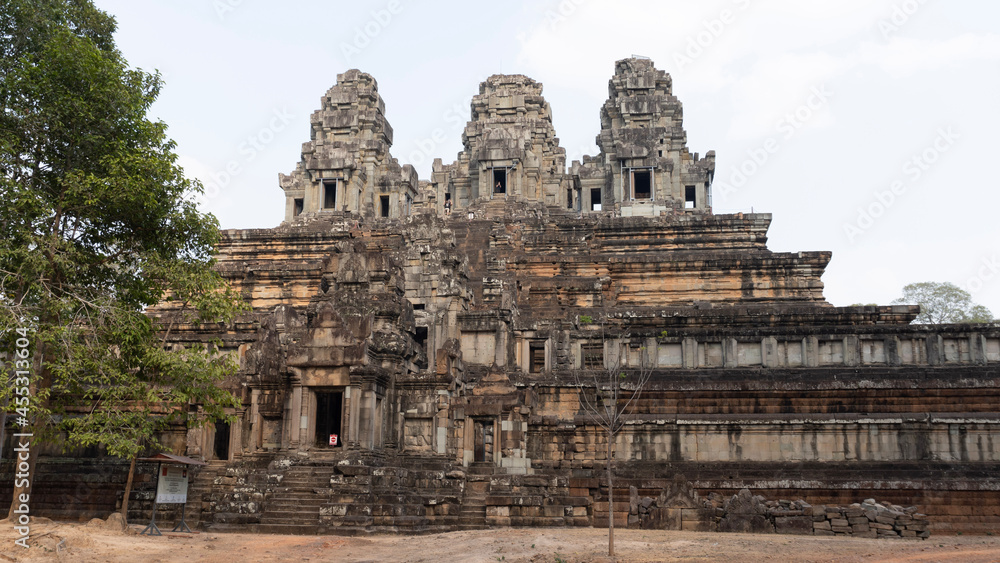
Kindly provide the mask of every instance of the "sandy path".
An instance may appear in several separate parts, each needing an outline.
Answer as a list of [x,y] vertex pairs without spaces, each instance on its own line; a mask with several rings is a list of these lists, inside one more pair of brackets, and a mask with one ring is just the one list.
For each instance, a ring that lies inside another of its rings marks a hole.
[[[0,561],[33,561],[163,563],[204,561],[212,563],[313,561],[360,562],[556,562],[608,562],[606,530],[570,528],[558,529],[501,529],[459,532],[422,536],[377,536],[361,538],[328,536],[291,536],[207,533],[193,534],[169,534],[155,538],[111,531],[102,526],[41,522],[34,525],[30,550],[14,546],[15,535],[9,523],[0,521]],[[1000,563],[1000,538],[989,536],[932,537],[928,540],[877,540],[799,536],[753,535],[659,531],[619,530],[616,535],[618,561],[653,562],[752,562],[770,561],[823,562],[831,561],[896,563],[914,562]]]

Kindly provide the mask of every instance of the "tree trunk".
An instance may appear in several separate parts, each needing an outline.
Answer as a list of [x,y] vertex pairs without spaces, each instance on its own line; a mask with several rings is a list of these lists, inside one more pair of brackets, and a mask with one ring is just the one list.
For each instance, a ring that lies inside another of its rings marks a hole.
[[[28,458],[26,461],[19,458],[20,453],[15,451],[13,458],[15,478],[11,505],[8,510],[7,519],[12,520],[16,519],[19,515],[14,512],[23,504],[31,505],[31,501],[30,497],[33,490],[33,485],[35,478],[35,471],[37,456],[36,450],[38,449],[36,445],[32,444],[34,438],[27,438],[26,440],[30,445],[27,452]],[[18,437],[14,437],[14,445],[16,450],[24,439]],[[20,502],[21,495],[27,495],[28,503],[23,503]],[[21,463],[27,463],[27,471],[22,471]]]
[[6,443],[6,433],[7,411],[9,401],[5,401],[4,407],[0,407],[0,463],[3,459],[2,445]]
[[[14,511],[24,504],[31,506],[30,496],[33,490],[33,484],[36,477],[35,470],[40,448],[36,441],[35,436],[25,437],[13,436],[14,451],[12,458],[15,477],[11,504],[6,518],[13,519],[17,516]],[[44,385],[48,380],[48,374],[42,371],[45,346],[41,344],[35,352],[35,356],[32,360],[32,373],[37,375],[29,380],[29,395],[31,402],[34,402],[39,388],[51,388]],[[15,433],[38,434],[35,423],[20,427]],[[26,495],[29,502],[25,503],[20,502],[21,495]],[[42,410],[46,409],[48,401],[43,401],[40,406]],[[21,463],[27,463],[27,471],[22,471]],[[18,452],[22,444],[26,444],[25,451]],[[42,378],[42,386],[38,382],[38,378]],[[26,460],[20,456],[27,456]]]
[[609,428],[607,435],[608,440],[607,451],[607,467],[608,488],[609,500],[609,528],[608,551],[609,557],[614,557],[614,513],[613,486],[612,459],[612,448],[613,434]]
[[128,509],[129,499],[133,483],[134,474],[136,466],[136,457],[133,455],[131,462],[122,502],[121,513],[125,524],[128,525]]

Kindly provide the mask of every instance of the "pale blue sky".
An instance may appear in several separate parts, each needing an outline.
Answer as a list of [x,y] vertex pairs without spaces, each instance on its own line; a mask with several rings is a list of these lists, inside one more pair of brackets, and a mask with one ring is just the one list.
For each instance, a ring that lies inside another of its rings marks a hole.
[[543,83],[558,134],[571,159],[596,152],[599,113],[616,60],[635,54],[647,56],[673,76],[674,92],[682,101],[691,151],[717,150],[715,212],[753,211],[774,213],[769,245],[775,251],[833,250],[834,257],[824,277],[827,299],[836,306],[865,301],[886,304],[910,281],[950,281],[974,291],[974,298],[1000,316],[1000,186],[995,173],[1000,125],[1000,5],[986,0],[721,0],[702,2],[621,0],[450,1],[184,0],[94,0],[119,20],[118,45],[133,66],[162,71],[167,82],[152,114],[168,123],[186,171],[219,189],[206,205],[226,228],[271,227],[282,221],[284,204],[276,175],[291,172],[309,135],[308,118],[338,74],[355,67],[375,75],[396,138],[391,154],[428,178],[433,157],[451,162],[461,148],[461,130],[480,82],[493,73],[523,73]]

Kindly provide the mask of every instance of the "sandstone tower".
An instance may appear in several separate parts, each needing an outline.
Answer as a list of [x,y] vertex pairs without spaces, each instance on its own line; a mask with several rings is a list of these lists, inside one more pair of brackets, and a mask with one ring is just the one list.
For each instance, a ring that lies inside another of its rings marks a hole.
[[312,216],[322,212],[348,212],[367,217],[395,218],[409,216],[417,190],[416,170],[410,165],[401,166],[389,153],[394,134],[384,115],[385,107],[373,77],[355,69],[338,76],[338,82],[321,98],[322,106],[310,119],[310,140],[303,145],[302,158],[291,175],[279,174],[280,187],[285,191],[286,207],[285,220],[291,220],[301,215]]

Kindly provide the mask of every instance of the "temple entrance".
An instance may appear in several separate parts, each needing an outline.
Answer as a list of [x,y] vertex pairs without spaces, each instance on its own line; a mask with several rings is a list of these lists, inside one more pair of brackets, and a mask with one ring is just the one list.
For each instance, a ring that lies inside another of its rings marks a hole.
[[474,420],[474,462],[493,462],[493,437],[494,425],[492,420]]
[[218,421],[215,423],[214,450],[215,459],[220,460],[229,460],[230,427],[230,423],[223,421]]
[[600,188],[593,188],[590,192],[590,211],[602,211],[602,192]]
[[[339,391],[335,392],[316,392],[315,435],[315,445],[323,447],[341,447],[343,442],[341,429],[342,415],[343,393]],[[331,435],[336,437],[331,439]]]
[[507,169],[503,168],[500,169],[496,168],[493,171],[493,195],[507,195]]
[[651,170],[647,169],[641,169],[637,170],[632,170],[633,199],[640,200],[647,200],[652,198]]

